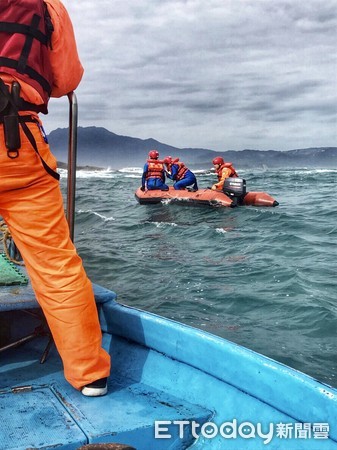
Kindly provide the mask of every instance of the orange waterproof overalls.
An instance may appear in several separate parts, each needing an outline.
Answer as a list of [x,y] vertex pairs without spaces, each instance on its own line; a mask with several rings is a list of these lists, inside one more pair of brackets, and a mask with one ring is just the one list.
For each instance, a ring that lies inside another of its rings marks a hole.
[[[23,258],[37,299],[44,312],[52,333],[57,348],[63,361],[65,378],[77,389],[98,379],[110,376],[110,357],[101,344],[102,337],[91,283],[84,270],[81,259],[77,254],[69,235],[69,228],[64,213],[63,200],[58,181],[48,174],[42,165],[40,159],[20,126],[21,144],[18,157],[9,159],[4,141],[3,124],[0,128],[0,215],[4,219]],[[53,24],[51,60],[54,76],[52,96],[59,97],[75,89],[82,78],[83,69],[79,60],[71,21],[65,8],[59,0],[46,0]],[[34,135],[40,155],[52,169],[56,171],[56,160],[45,141],[37,123],[26,123]],[[17,78],[21,86],[21,94],[27,101],[37,104],[42,101],[39,95],[30,85]],[[9,85],[14,78],[7,74],[0,72],[0,77]]]

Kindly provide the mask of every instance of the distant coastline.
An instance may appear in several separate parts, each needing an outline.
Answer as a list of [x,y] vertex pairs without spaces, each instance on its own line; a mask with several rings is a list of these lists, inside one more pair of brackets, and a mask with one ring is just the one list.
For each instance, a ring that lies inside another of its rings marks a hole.
[[[94,170],[101,171],[107,169],[104,167],[92,166],[86,165],[82,166],[78,165],[75,167],[79,170],[96,171]],[[57,168],[67,170],[68,168],[68,163],[61,161],[57,161]]]
[[[197,148],[178,148],[162,143],[151,138],[145,140],[127,136],[121,136],[99,127],[78,127],[78,152],[77,156],[78,168],[85,170],[103,170],[109,167],[113,169],[119,169],[127,167],[143,167],[150,149],[157,149],[162,157],[170,155],[181,158],[191,169],[206,169],[212,166],[211,162],[215,155],[222,156],[225,160],[233,162],[237,168],[326,168],[337,168],[337,147],[319,147],[288,150],[284,151],[270,150],[245,149],[236,151],[228,150],[221,152],[215,152],[209,149]],[[58,161],[58,168],[66,168],[68,157],[68,128],[53,130],[48,136],[51,148]]]

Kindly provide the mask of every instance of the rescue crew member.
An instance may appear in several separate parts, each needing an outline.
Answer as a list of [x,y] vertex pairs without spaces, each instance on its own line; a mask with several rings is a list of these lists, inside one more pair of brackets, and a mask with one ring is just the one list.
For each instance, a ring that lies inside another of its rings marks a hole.
[[192,185],[193,185],[192,190],[197,192],[198,188],[196,177],[194,173],[186,167],[184,163],[177,158],[173,160],[171,156],[167,156],[163,161],[166,167],[166,175],[175,182],[173,186],[175,190],[180,190]]
[[64,212],[63,201],[58,179],[56,159],[51,152],[38,115],[39,111],[46,114],[49,98],[63,96],[77,88],[83,74],[83,68],[79,59],[71,20],[63,4],[58,0],[2,0],[0,4],[0,207],[0,214],[5,221],[16,245],[22,256],[37,299],[47,319],[55,344],[63,362],[65,377],[72,386],[87,396],[101,396],[107,392],[107,378],[110,373],[110,356],[102,347],[102,337],[92,285],[85,272],[82,262],[70,238],[69,228]]
[[238,175],[236,171],[230,162],[225,162],[223,158],[221,157],[215,157],[212,162],[215,167],[215,171],[217,175],[218,179],[218,182],[214,184],[211,188],[213,190],[222,190],[224,185],[225,179],[229,177],[238,177]]
[[144,166],[142,178],[142,183],[141,190],[144,191],[146,187],[149,190],[169,190],[169,187],[165,183],[165,173],[164,166],[163,162],[159,160],[159,152],[156,150],[151,150],[148,155],[148,159]]

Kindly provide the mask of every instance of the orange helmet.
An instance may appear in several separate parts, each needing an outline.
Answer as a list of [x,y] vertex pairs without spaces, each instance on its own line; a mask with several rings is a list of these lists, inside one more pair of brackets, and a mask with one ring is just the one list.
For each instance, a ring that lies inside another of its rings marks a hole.
[[172,157],[170,156],[168,156],[164,158],[163,163],[167,165],[171,164],[172,162]]
[[212,162],[214,166],[215,165],[219,165],[217,164],[221,165],[224,164],[224,161],[222,157],[215,157]]
[[159,155],[159,152],[156,150],[151,150],[148,155],[149,158],[152,159],[158,159]]

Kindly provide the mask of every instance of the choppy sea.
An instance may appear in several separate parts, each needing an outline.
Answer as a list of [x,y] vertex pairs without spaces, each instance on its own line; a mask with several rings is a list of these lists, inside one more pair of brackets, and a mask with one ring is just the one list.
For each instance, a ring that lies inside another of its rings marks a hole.
[[[138,205],[133,192],[140,186],[142,168],[127,168],[117,171],[77,171],[75,242],[91,280],[115,291],[121,303],[147,310],[210,332],[247,347],[308,374],[321,381],[337,387],[337,208],[336,193],[337,169],[327,170],[298,169],[258,170],[241,170],[238,166],[239,174],[247,180],[247,190],[268,192],[280,203],[277,208],[243,206],[235,208],[189,207],[178,204]],[[199,187],[207,187],[215,181],[215,175],[206,170],[196,171]],[[66,172],[61,170],[61,186],[66,196]]]

